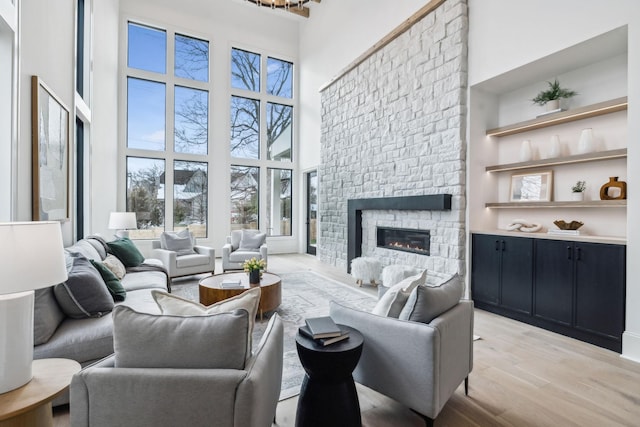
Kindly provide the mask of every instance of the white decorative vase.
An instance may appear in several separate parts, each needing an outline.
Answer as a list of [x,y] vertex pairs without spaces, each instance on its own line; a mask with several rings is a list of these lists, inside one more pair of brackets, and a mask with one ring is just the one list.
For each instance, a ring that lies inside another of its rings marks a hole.
[[578,154],[584,154],[592,152],[594,147],[593,133],[592,128],[587,128],[582,130],[579,141],[578,148]]
[[555,158],[560,156],[561,154],[561,145],[560,140],[558,135],[553,135],[550,140],[550,143],[549,158]]
[[524,140],[521,145],[520,154],[520,161],[522,162],[526,162],[531,161],[533,157],[531,144],[529,140]]
[[559,109],[560,107],[560,100],[558,99],[549,101],[545,104],[546,110],[547,112]]
[[583,201],[584,199],[584,192],[572,192],[572,197],[570,198],[574,201]]

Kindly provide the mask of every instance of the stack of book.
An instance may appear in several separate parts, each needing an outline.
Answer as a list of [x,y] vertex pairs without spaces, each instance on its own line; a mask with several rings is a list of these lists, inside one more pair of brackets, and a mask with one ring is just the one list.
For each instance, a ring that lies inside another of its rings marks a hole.
[[322,346],[326,346],[343,340],[349,337],[347,330],[341,330],[330,317],[326,316],[327,317],[319,317],[306,319],[306,325],[299,328],[299,333],[312,339]]
[[221,283],[221,288],[224,289],[242,288],[241,282],[240,280],[228,279],[223,279]]

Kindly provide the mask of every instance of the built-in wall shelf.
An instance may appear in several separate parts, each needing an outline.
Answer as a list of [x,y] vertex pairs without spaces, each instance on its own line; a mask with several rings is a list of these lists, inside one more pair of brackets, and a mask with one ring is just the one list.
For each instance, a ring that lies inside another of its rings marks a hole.
[[485,203],[486,208],[502,209],[507,208],[513,209],[528,208],[619,208],[627,206],[627,200],[595,200],[591,201],[569,201],[517,202],[505,202]]
[[557,125],[570,122],[612,113],[614,112],[626,110],[628,105],[627,97],[622,97],[611,100],[569,110],[550,114],[544,116],[498,128],[490,129],[486,131],[486,136],[504,136],[516,134]]
[[618,149],[561,157],[536,160],[531,161],[489,166],[485,167],[487,172],[498,172],[515,170],[530,169],[540,167],[578,163],[615,159],[627,157],[627,148],[622,149]]

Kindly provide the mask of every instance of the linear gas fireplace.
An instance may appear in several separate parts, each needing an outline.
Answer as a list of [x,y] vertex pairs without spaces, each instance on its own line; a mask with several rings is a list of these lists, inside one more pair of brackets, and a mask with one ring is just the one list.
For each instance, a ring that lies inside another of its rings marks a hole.
[[430,230],[424,230],[395,228],[377,227],[377,246],[383,248],[425,255],[430,255]]

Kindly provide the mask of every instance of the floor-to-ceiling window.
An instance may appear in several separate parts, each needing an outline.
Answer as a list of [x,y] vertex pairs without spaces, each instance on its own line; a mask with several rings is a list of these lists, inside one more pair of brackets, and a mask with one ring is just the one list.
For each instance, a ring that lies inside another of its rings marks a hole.
[[209,67],[210,41],[171,29],[154,27],[129,20],[127,28],[126,107],[126,139],[124,149],[126,156],[126,210],[136,212],[139,229],[131,232],[131,238],[155,238],[164,230],[178,230],[187,228],[197,237],[206,237],[208,233],[209,118],[210,114],[209,101],[211,90]]
[[290,236],[292,228],[293,123],[294,105],[293,80],[293,63],[288,61],[258,52],[236,48],[231,48],[230,149],[231,160],[230,171],[230,220],[232,229],[261,228],[270,236]]

